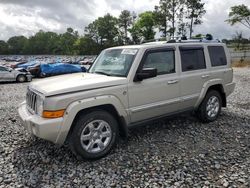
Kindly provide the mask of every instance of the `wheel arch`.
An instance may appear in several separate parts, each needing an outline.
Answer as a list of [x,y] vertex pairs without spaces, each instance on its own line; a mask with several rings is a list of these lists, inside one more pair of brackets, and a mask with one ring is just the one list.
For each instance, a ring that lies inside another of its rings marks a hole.
[[112,104],[105,104],[103,105],[90,107],[85,109],[80,110],[76,115],[73,121],[67,136],[66,141],[68,140],[75,126],[77,119],[81,116],[87,113],[91,113],[93,111],[98,110],[102,110],[107,112],[111,114],[117,120],[119,127],[118,126],[119,132],[119,134],[123,137],[127,137],[128,133],[127,126],[125,121],[123,117],[119,115],[119,114],[116,109]]
[[115,117],[118,123],[119,127],[119,132],[122,137],[127,137],[128,133],[128,116],[126,112],[125,108],[118,99],[114,96],[100,96],[95,98],[80,100],[82,101],[76,101],[70,104],[65,113],[64,118],[65,119],[57,138],[57,143],[63,144],[69,137],[72,132],[73,129],[76,121],[79,116],[84,114],[85,113],[90,113],[91,111],[98,110],[103,110],[108,112]]
[[224,89],[222,82],[222,80],[218,79],[219,80],[215,80],[207,82],[203,87],[201,91],[201,93],[198,100],[195,105],[195,109],[198,109],[199,106],[203,100],[207,93],[208,92],[211,90],[214,90],[219,92],[221,96],[222,100],[222,107],[226,107],[227,105],[226,95]]
[[16,75],[16,81],[18,81],[18,77],[20,76],[24,76],[27,81],[27,77],[26,74],[20,73]]

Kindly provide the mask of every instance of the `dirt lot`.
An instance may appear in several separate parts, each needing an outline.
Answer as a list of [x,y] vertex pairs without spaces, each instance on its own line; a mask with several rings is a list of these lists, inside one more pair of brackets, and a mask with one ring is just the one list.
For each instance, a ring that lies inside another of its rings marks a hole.
[[234,70],[237,86],[235,92],[228,98],[228,108],[224,109],[218,120],[208,124],[202,124],[194,116],[187,114],[153,123],[143,128],[138,128],[131,130],[127,141],[121,141],[113,152],[105,158],[97,161],[77,161],[67,147],[58,148],[53,144],[30,136],[23,128],[17,114],[17,106],[24,100],[27,84],[1,84],[0,90],[0,187],[250,187],[250,68],[238,68]]

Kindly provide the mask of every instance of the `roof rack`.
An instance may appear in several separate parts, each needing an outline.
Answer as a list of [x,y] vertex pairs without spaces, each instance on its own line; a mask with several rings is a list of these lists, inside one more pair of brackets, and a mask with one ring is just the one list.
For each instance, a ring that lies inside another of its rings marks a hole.
[[165,42],[168,43],[202,43],[200,42],[205,43],[220,43],[220,40],[217,39],[215,40],[199,39],[190,39],[186,40],[170,40]]
[[217,39],[215,40],[198,39],[194,39],[182,40],[178,40],[170,39],[172,40],[164,41],[157,41],[144,43],[141,45],[147,45],[160,44],[175,43],[220,43],[220,40]]

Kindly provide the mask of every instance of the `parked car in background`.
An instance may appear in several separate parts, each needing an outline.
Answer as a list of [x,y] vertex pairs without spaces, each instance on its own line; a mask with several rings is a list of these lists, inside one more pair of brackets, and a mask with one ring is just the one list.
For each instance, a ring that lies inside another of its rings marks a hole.
[[85,72],[87,71],[85,67],[81,67],[81,66],[76,64],[60,63],[55,63],[51,64],[41,64],[40,67],[40,77],[47,77],[59,75],[66,74],[77,73],[81,72]]
[[0,82],[10,82],[14,81],[21,82],[32,81],[32,75],[26,70],[21,68],[19,69],[13,69],[8,67],[2,66],[0,66]]
[[79,64],[84,65],[92,65],[94,62],[96,58],[96,56],[92,56],[94,57],[87,57],[83,59],[85,60],[80,61]]
[[36,65],[28,67],[27,69],[33,76],[33,77],[37,78],[41,77],[41,63],[37,63]]

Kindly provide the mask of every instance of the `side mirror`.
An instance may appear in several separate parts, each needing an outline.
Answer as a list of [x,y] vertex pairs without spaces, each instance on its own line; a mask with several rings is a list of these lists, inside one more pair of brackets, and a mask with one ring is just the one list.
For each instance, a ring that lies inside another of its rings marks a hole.
[[141,72],[136,73],[136,77],[135,77],[134,81],[141,81],[145,79],[152,78],[157,76],[157,69],[155,68],[145,68],[140,71]]

